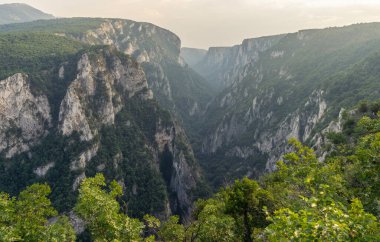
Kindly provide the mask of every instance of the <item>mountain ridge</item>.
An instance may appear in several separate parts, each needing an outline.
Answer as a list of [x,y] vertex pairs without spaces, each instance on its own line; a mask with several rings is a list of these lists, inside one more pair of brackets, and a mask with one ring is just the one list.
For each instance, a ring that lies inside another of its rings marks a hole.
[[54,16],[50,14],[45,13],[24,3],[11,3],[9,4],[0,4],[0,24],[9,24],[14,23],[27,22],[42,19],[50,19],[54,18]]
[[[354,105],[362,99],[378,99],[377,87],[375,72],[360,72],[364,76],[363,85],[359,85],[352,76],[340,76],[340,73],[350,73],[353,65],[376,60],[375,53],[380,51],[380,23],[350,25],[346,27],[300,31],[282,36],[265,49],[258,49],[250,53],[246,52],[248,62],[241,62],[233,56],[228,60],[220,58],[214,63],[233,63],[222,69],[226,75],[218,73],[216,80],[229,82],[212,101],[200,122],[200,133],[204,134],[202,146],[197,148],[197,155],[212,179],[220,179],[217,183],[219,187],[225,180],[232,180],[237,177],[247,176],[256,177],[265,170],[274,170],[276,162],[286,150],[286,140],[293,137],[312,145],[318,144],[319,152],[324,152],[321,141],[323,131],[337,120],[341,111]],[[355,84],[356,96],[349,87]],[[235,75],[229,75],[235,66],[237,66]],[[367,65],[362,65],[358,70],[365,69]]]
[[0,26],[0,32],[6,33],[19,32],[27,32],[40,31],[68,37],[92,45],[96,44],[113,45],[120,51],[130,55],[138,61],[142,66],[146,74],[150,86],[154,92],[157,99],[162,106],[176,114],[177,118],[187,127],[191,127],[191,123],[203,112],[207,104],[211,99],[212,93],[206,81],[200,75],[184,64],[180,55],[180,50],[181,42],[178,36],[167,30],[152,24],[136,22],[131,20],[115,19],[87,18],[68,18],[66,19],[42,20],[27,23],[7,25]]

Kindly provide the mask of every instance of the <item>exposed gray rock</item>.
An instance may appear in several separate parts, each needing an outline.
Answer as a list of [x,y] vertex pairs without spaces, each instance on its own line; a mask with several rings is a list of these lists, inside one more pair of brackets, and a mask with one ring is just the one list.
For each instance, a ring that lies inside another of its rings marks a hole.
[[85,180],[86,176],[84,172],[81,173],[81,174],[76,177],[72,186],[72,190],[75,191],[77,190],[80,184],[83,180],[84,178]]
[[[104,56],[109,54],[106,50],[103,54],[96,60],[90,60],[87,54],[83,54],[81,58],[78,62],[77,69],[78,73],[76,78],[70,85],[60,108],[59,119],[59,128],[64,135],[70,135],[75,131],[81,135],[81,139],[87,141],[92,140],[98,131],[98,125],[114,123],[115,116],[121,109],[123,105],[121,98],[126,92],[129,98],[133,97],[137,93],[141,93],[145,99],[149,99],[153,98],[152,92],[148,89],[148,85],[143,70],[131,62],[128,66],[122,65],[121,60],[117,58],[112,58],[110,65],[112,67],[108,67]],[[89,106],[95,97],[96,92],[104,92],[101,97],[103,101],[94,110]],[[121,87],[122,94],[118,91],[116,87]],[[94,76],[98,77],[97,81],[94,80]],[[113,100],[119,100],[116,104]],[[95,121],[93,115],[96,114]]]
[[[198,63],[191,65],[191,67],[208,79],[214,87],[223,88],[228,86],[235,82],[240,82],[247,74],[247,66],[254,65],[259,59],[259,54],[267,50],[279,41],[284,35],[279,35],[277,36],[263,37],[244,40],[241,45],[236,45],[232,47],[211,47],[203,59]],[[274,53],[275,57],[283,55],[283,52],[279,51]]]
[[74,212],[72,211],[70,211],[68,216],[70,220],[70,222],[73,226],[74,230],[76,234],[80,234],[84,232],[86,223]]
[[[244,113],[243,118],[238,118],[242,113],[232,112],[230,117],[227,113],[215,129],[205,137],[202,147],[202,152],[207,153],[221,152],[219,149],[223,147],[229,147],[225,152],[225,156],[230,157],[236,157],[244,159],[248,159],[258,154],[267,154],[266,169],[271,170],[275,169],[275,164],[282,156],[286,152],[287,142],[290,138],[295,138],[303,142],[307,141],[310,137],[312,131],[316,126],[323,119],[327,109],[327,104],[324,98],[324,90],[314,90],[301,108],[297,108],[279,121],[274,129],[267,129],[268,125],[278,114],[273,111],[269,111],[267,107],[274,103],[277,105],[287,105],[287,99],[270,89],[266,91],[260,91],[258,95],[253,98],[248,110]],[[220,108],[230,110],[241,97],[232,91],[220,97]],[[243,143],[243,146],[236,145],[242,135],[243,137],[253,124],[256,129],[250,139],[251,143]],[[228,146],[235,145],[232,147]]]
[[40,138],[47,134],[47,128],[49,128],[51,124],[51,120],[50,107],[46,96],[43,95],[37,96],[32,93],[30,89],[27,76],[19,73],[0,81],[0,121],[1,125],[0,130],[0,152],[6,151],[6,157],[10,158],[19,153],[29,150],[30,147],[38,142]]
[[95,145],[86,151],[80,154],[78,159],[72,162],[70,166],[70,169],[74,171],[84,169],[89,161],[91,161],[92,158],[95,157],[99,148],[99,144],[95,144]]
[[91,140],[94,136],[90,128],[89,124],[85,115],[85,110],[82,106],[80,99],[73,86],[71,86],[68,91],[61,105],[61,108],[59,116],[60,125],[60,129],[63,135],[71,135],[75,130],[81,134],[81,139],[87,141]]
[[64,66],[61,66],[59,70],[58,75],[60,79],[64,79],[64,77],[65,71]]
[[[96,29],[90,30],[78,36],[67,34],[66,35],[87,43],[95,45],[114,45],[119,50],[127,54],[132,56],[141,63],[146,62],[151,62],[158,63],[165,59],[169,59],[178,63],[179,58],[181,42],[178,36],[167,30],[149,23],[136,22],[131,20],[111,19],[104,19],[104,22],[98,27]],[[157,41],[149,43],[148,39],[153,39]],[[161,47],[158,43],[165,45]]]
[[34,171],[35,174],[40,177],[44,177],[50,169],[54,167],[55,166],[55,162],[51,162],[43,166],[37,167]]
[[78,72],[77,79],[72,82],[69,87],[65,97],[61,104],[59,116],[60,127],[58,128],[62,131],[63,135],[71,135],[75,131],[81,134],[81,139],[87,141],[91,140],[94,136],[91,130],[87,119],[85,115],[85,108],[82,103],[81,99],[85,96],[93,96],[95,91],[95,84],[91,71],[92,68],[88,58],[87,54],[84,54],[78,63]]
[[[156,154],[156,162],[158,162],[159,154],[163,152],[167,147],[173,156],[173,169],[172,176],[170,180],[170,189],[176,196],[176,201],[172,201],[171,208],[175,210],[179,208],[183,211],[183,219],[188,220],[190,217],[190,213],[192,209],[192,197],[188,195],[195,189],[200,178],[200,172],[198,167],[194,165],[194,155],[191,147],[188,143],[184,130],[176,124],[172,127],[163,127],[159,121],[158,130],[155,135],[155,141],[159,151]],[[179,147],[177,142],[181,142],[186,147]],[[167,211],[171,214],[171,209]]]

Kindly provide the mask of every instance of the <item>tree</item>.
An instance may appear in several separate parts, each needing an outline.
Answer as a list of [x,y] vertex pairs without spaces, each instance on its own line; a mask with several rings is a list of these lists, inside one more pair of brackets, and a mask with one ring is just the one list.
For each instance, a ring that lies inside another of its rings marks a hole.
[[11,198],[8,194],[2,193],[0,195],[0,241],[17,241],[21,240],[26,241],[75,241],[76,236],[71,224],[68,221],[67,217],[56,217],[56,222],[49,223],[49,219],[53,218],[57,216],[57,212],[52,206],[51,202],[48,197],[51,191],[49,186],[45,184],[35,184],[28,187],[19,194],[18,198]]
[[45,230],[45,226],[48,222],[49,217],[57,216],[57,212],[52,206],[51,202],[47,196],[52,192],[49,186],[45,184],[33,184],[20,193],[17,200],[15,204],[15,208],[17,212],[17,216],[16,218],[18,226],[18,230],[21,236],[24,240],[31,241],[39,241],[44,235]]
[[365,208],[376,215],[380,217],[380,206],[379,208],[380,200],[379,194],[380,188],[380,119],[378,118],[372,119],[368,117],[363,117],[359,121],[356,129],[363,133],[364,135],[358,139],[350,154],[345,155],[339,158],[345,161],[345,178],[347,181],[352,195],[358,197],[363,203]]
[[67,242],[76,240],[75,232],[73,227],[69,220],[67,216],[60,216],[54,223],[47,227],[47,229],[45,233],[45,241],[58,242],[62,242],[66,241]]
[[185,231],[183,225],[179,224],[179,217],[177,216],[171,216],[161,227],[158,233],[158,237],[159,237],[161,241],[170,242],[174,242],[183,241],[185,237]]
[[15,204],[15,200],[14,198],[10,198],[8,194],[4,193],[0,193],[0,240],[3,241],[17,241],[21,239],[16,227],[16,217]]
[[285,207],[295,209],[302,209],[305,205],[304,201],[299,196],[309,197],[317,191],[322,183],[328,185],[330,195],[336,200],[342,202],[347,202],[348,193],[343,173],[341,167],[341,161],[332,159],[326,162],[320,162],[315,154],[313,149],[303,145],[295,139],[290,139],[288,143],[292,146],[293,151],[288,153],[283,156],[284,160],[277,162],[276,166],[277,170],[274,172],[261,177],[264,188],[272,194],[275,199],[275,203],[277,207]]
[[254,181],[244,177],[241,181],[237,180],[234,184],[226,189],[224,193],[226,197],[226,214],[230,214],[234,218],[241,233],[244,234],[244,241],[252,241],[251,235],[254,228],[264,228],[268,225],[268,221],[266,221],[266,216],[263,210],[264,206],[272,207],[272,203],[273,199],[269,193],[265,190],[260,187],[258,183]]
[[122,187],[115,181],[111,182],[107,187],[104,176],[102,174],[98,174],[92,178],[85,178],[81,184],[79,191],[79,197],[75,209],[79,216],[84,219],[94,241],[131,241],[140,240],[142,231],[144,227],[143,223],[136,219],[133,219],[124,214],[120,210],[120,206],[116,198],[122,195]]
[[231,241],[241,241],[241,236],[237,232],[237,227],[235,221],[233,217],[225,213],[225,202],[223,198],[219,193],[213,198],[206,200],[201,200],[197,201],[195,210],[194,214],[196,219],[191,225],[187,227],[186,232],[186,241],[204,241],[208,242]]
[[379,241],[380,237],[380,225],[377,221],[375,216],[364,211],[362,205],[358,199],[354,199],[349,209],[340,203],[336,202],[323,192],[321,192],[319,197],[303,198],[307,204],[307,207],[298,211],[287,208],[280,209],[273,214],[267,217],[272,223],[264,230],[265,238],[270,241]]

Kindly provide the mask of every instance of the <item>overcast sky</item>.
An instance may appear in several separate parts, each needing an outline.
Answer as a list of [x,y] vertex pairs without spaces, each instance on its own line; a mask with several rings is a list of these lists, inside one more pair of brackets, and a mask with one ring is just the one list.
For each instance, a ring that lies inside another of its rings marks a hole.
[[[331,26],[341,26],[355,23],[380,21],[380,0],[16,0],[33,6],[45,12],[62,17],[72,17],[76,16],[125,18],[140,21],[150,22],[173,31],[182,39],[182,46],[206,48],[210,46],[228,46],[241,43],[242,39],[282,33],[293,32],[301,29],[330,27]],[[10,3],[16,1],[8,0],[0,0],[0,3]]]

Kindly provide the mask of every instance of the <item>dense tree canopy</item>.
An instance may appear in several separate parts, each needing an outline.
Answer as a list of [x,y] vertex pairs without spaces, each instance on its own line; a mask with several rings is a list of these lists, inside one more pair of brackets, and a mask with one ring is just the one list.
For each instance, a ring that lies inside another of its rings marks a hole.
[[76,236],[75,235],[74,230],[67,217],[63,216],[57,217],[57,212],[52,206],[48,197],[51,191],[49,186],[45,184],[34,184],[21,192],[17,198],[13,198],[6,194],[1,192],[0,197],[0,241],[75,241]]

